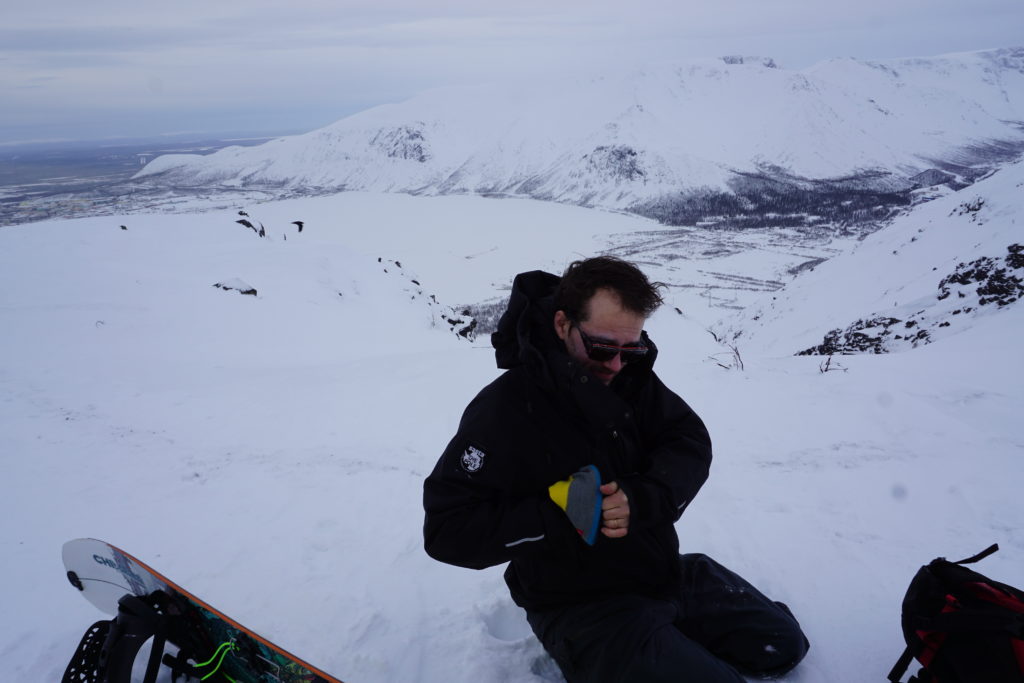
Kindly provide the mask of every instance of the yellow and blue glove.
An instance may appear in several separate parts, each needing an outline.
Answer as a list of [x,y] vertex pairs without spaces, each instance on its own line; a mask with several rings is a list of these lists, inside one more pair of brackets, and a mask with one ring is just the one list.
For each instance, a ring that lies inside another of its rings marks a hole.
[[592,546],[596,541],[601,519],[601,507],[603,498],[600,491],[601,479],[598,469],[592,465],[588,465],[565,480],[557,482],[549,487],[548,492],[551,499],[565,512],[585,543]]

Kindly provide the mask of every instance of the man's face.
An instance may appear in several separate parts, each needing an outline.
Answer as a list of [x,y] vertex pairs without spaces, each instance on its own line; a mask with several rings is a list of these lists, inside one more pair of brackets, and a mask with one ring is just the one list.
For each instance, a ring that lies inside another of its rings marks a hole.
[[619,296],[611,289],[598,289],[584,308],[586,320],[581,322],[571,321],[562,310],[555,313],[555,333],[564,341],[570,357],[605,384],[609,384],[621,370],[623,366],[621,354],[603,362],[595,361],[589,358],[580,331],[594,342],[623,346],[640,342],[645,320],[643,316],[623,308]]

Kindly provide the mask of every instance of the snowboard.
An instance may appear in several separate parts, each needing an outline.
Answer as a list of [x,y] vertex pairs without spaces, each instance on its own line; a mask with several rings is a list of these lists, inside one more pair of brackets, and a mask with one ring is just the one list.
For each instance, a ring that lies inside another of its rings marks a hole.
[[[170,667],[174,681],[181,675],[204,681],[234,683],[343,683],[337,679],[307,663],[233,620],[119,548],[97,539],[76,539],[64,544],[62,554],[69,581],[89,602],[114,618],[96,623],[87,630],[65,673],[62,683],[130,683],[136,657],[145,642],[152,641],[144,682],[153,683],[162,667]],[[177,654],[164,653],[167,642],[177,647]]]

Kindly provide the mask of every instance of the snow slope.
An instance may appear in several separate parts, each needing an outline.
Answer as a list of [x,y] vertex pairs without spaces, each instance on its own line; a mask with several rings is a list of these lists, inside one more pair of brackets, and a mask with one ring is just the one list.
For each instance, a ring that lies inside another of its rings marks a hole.
[[[57,681],[83,630],[100,616],[66,584],[58,553],[64,540],[91,535],[119,545],[243,623],[348,682],[399,681],[497,683],[560,680],[503,585],[500,567],[476,572],[435,563],[422,552],[420,487],[475,392],[498,374],[486,342],[460,339],[444,320],[446,307],[498,297],[520,269],[560,270],[571,259],[659,232],[655,224],[632,217],[531,201],[347,193],[243,208],[268,229],[264,240],[236,223],[236,210],[55,221],[0,229],[0,448],[6,472],[0,483],[0,542],[9,556],[0,573],[9,590],[0,646],[10,681]],[[821,358],[792,356],[793,340],[813,339],[796,296],[766,330],[741,339],[742,371],[706,331],[724,310],[696,304],[689,289],[678,286],[648,327],[662,349],[658,373],[705,417],[716,446],[711,478],[677,527],[684,551],[708,553],[792,607],[813,640],[808,660],[785,681],[836,683],[882,680],[902,649],[898,604],[916,567],[938,555],[963,558],[997,540],[1003,549],[979,568],[1001,581],[1024,585],[1024,505],[1020,498],[1024,388],[1018,356],[1024,306],[1012,304],[914,350],[842,358],[842,370],[820,373]],[[917,258],[905,247],[906,279],[892,280],[899,258],[861,263],[863,298],[831,302],[838,322],[860,317],[885,287],[914,286]],[[995,224],[1020,215],[1019,166],[993,176],[985,195],[993,213],[984,226],[954,224],[976,232],[977,254],[1005,241]],[[925,264],[966,258],[975,252],[940,239],[939,199],[910,216],[936,238]],[[681,286],[697,273],[683,259],[648,266]],[[848,290],[838,259],[833,282],[823,265],[812,273],[821,288]],[[235,278],[257,289],[256,297],[212,286]],[[894,225],[892,239],[901,244],[907,230]],[[300,236],[290,221],[306,221]]]
[[880,62],[831,60],[801,71],[779,68],[770,60],[730,59],[697,61],[589,78],[574,78],[517,89],[497,85],[432,91],[402,103],[373,108],[306,135],[279,139],[257,147],[229,148],[209,156],[169,155],[154,160],[135,177],[139,181],[169,187],[265,187],[281,191],[366,190],[436,194],[458,193],[511,194],[584,205],[635,210],[651,216],[682,195],[731,191],[750,174],[788,183],[827,178],[881,190],[906,189],[917,174],[938,167],[964,173],[957,165],[987,164],[1019,152],[1024,139],[1024,48]]
[[826,334],[833,330],[842,331],[833,345],[836,353],[854,351],[858,341],[851,336],[864,335],[859,345],[880,351],[914,347],[974,328],[980,319],[1004,315],[1024,294],[1024,256],[1014,254],[1024,253],[1024,162],[1008,166],[963,191],[943,196],[897,218],[890,226],[865,238],[854,248],[806,272],[783,290],[757,301],[727,322],[721,334],[729,338],[739,332],[738,343],[773,353],[794,353],[821,345]]

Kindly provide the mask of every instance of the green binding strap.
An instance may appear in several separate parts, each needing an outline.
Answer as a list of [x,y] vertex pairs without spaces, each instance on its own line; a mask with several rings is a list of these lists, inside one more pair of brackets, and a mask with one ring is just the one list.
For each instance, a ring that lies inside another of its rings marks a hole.
[[[196,669],[213,665],[213,669],[201,677],[200,681],[205,681],[218,672],[225,658],[228,653],[237,649],[237,646],[232,642],[224,642],[215,651],[208,661],[194,665]],[[226,675],[223,676],[232,683],[236,682]]]
[[194,666],[198,667],[203,667],[208,666],[213,663],[214,660],[217,659],[224,649],[231,649],[235,647],[233,642],[225,642],[220,645],[215,651],[209,660],[205,662],[199,663]]

